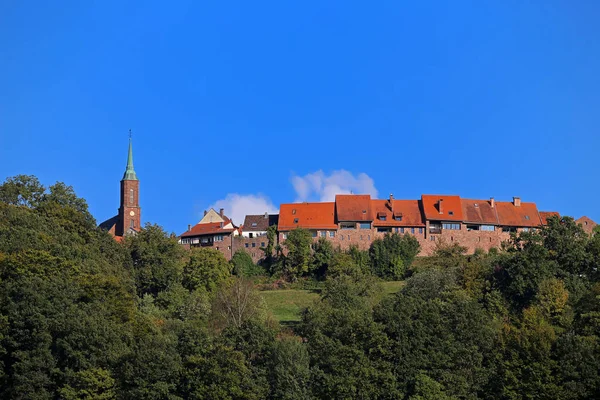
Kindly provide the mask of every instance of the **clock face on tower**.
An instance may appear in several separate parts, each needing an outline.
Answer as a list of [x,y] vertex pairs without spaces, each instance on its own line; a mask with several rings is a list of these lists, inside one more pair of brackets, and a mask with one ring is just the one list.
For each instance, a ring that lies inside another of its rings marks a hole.
[[135,216],[135,212],[134,211],[130,211],[129,215],[132,217]]

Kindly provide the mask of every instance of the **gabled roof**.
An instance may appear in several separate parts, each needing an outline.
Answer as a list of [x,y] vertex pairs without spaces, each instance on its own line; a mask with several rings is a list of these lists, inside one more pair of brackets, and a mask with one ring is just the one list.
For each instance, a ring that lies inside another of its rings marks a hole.
[[371,200],[370,195],[336,195],[335,201],[337,217],[337,221],[372,221],[371,206]]
[[547,222],[548,218],[555,216],[560,218],[560,214],[557,212],[548,212],[540,211],[539,213],[541,220],[542,225],[547,225]]
[[583,216],[576,220],[576,223],[581,225],[583,229],[586,233],[591,234],[596,226],[597,226],[597,223],[596,223],[588,217],[587,216]]
[[278,231],[289,231],[297,228],[314,229],[337,229],[334,216],[335,202],[324,202],[322,203],[303,203],[281,204],[280,209],[278,227]]
[[99,224],[99,228],[103,229],[108,231],[109,230],[114,226],[116,225],[119,219],[119,217],[120,216],[116,215],[105,221]]
[[189,230],[183,233],[180,237],[186,237],[199,236],[213,234],[221,234],[219,233],[227,234],[233,232],[236,228],[232,225],[230,220],[227,220],[223,223],[219,222],[205,223],[199,223],[194,226]]
[[[373,226],[378,227],[393,226],[404,227],[402,226],[418,227],[425,226],[418,200],[392,200],[391,205],[389,200],[371,200],[371,207],[373,222]],[[385,222],[379,219],[380,214],[386,216]],[[395,216],[401,217],[401,221],[395,220]]]
[[486,200],[461,199],[463,217],[464,223],[472,223],[486,225],[498,225],[498,219],[495,207],[492,207],[490,201]]
[[[462,221],[463,219],[461,200],[459,196],[451,195],[422,195],[421,199],[424,215],[427,220],[448,221]],[[442,200],[442,208],[440,211],[440,200]]]
[[279,214],[262,214],[260,215],[246,215],[243,226],[243,231],[249,232],[256,231],[267,231],[268,227],[274,225],[278,224]]
[[533,227],[541,226],[541,220],[535,203],[529,203],[521,202],[520,206],[516,206],[511,202],[501,202],[497,201],[496,206],[498,218],[498,224],[502,226]]

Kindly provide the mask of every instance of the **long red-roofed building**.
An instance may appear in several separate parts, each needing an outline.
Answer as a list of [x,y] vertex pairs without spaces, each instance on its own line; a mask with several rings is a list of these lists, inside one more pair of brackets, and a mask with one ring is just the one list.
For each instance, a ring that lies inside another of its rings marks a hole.
[[[310,231],[314,239],[325,238],[341,249],[357,246],[361,249],[368,249],[375,238],[381,238],[387,233],[397,233],[403,235],[413,235],[421,245],[421,255],[431,255],[439,243],[458,243],[471,253],[478,249],[487,250],[501,246],[502,242],[508,240],[513,232],[529,231],[546,225],[549,217],[560,217],[558,212],[539,211],[535,203],[522,201],[518,196],[509,201],[464,199],[457,195],[423,195],[418,200],[397,200],[392,195],[387,199],[372,199],[370,195],[336,195],[334,202],[310,202],[281,204],[279,215],[247,216],[246,221],[254,221],[261,217],[262,232],[271,224],[277,223],[278,243],[284,243],[290,231],[300,228]],[[260,249],[266,247],[266,236],[244,234],[244,226],[237,227],[224,215],[211,210],[200,222],[181,235],[180,240],[182,244],[190,246],[210,246],[223,252],[229,260],[237,249],[242,249],[250,253],[254,261],[258,261],[265,255]],[[585,216],[578,221],[588,233],[597,225]]]

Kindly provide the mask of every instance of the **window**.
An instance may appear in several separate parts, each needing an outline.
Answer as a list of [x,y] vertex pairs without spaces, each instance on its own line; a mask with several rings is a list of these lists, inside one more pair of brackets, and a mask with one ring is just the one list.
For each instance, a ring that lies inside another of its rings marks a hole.
[[265,242],[261,242],[261,247],[265,247]]
[[506,232],[511,233],[516,232],[516,228],[514,227],[502,227],[502,232]]
[[208,244],[210,242],[208,237],[205,237],[201,238],[201,243]]
[[365,214],[366,214],[366,210],[362,210],[362,213]]
[[135,221],[132,219],[131,218],[130,224],[130,228],[135,228]]
[[395,227],[397,228],[394,228],[395,233],[398,233],[399,232],[399,228]]
[[386,221],[387,217],[386,215],[380,215],[379,218],[379,220],[384,221]]
[[466,226],[467,230],[468,231],[478,230],[480,229],[479,225],[468,225]]
[[478,205],[478,203],[474,203],[474,207],[476,208],[480,207]]
[[437,234],[441,233],[442,225],[437,223],[431,223],[429,229],[429,233],[433,234]]
[[405,228],[403,227],[401,228],[400,229],[400,233],[403,233],[401,234],[405,233]]
[[134,190],[132,189],[130,189],[129,197],[130,199],[130,205],[134,205]]
[[350,235],[347,235],[347,239],[350,240]]
[[360,229],[370,229],[371,227],[370,222],[361,222],[359,225]]
[[344,235],[341,235],[340,237],[343,242],[344,239]]
[[299,220],[298,218],[294,218],[293,223],[296,224],[300,221]]
[[433,241],[435,241],[435,236],[430,236],[430,240]]
[[369,242],[371,239],[370,240],[370,235],[371,234],[367,235],[368,237]]
[[419,228],[419,234],[422,234],[423,232],[423,228]]
[[355,229],[355,224],[353,223],[341,223],[340,226],[341,229]]
[[317,237],[317,231],[311,231],[311,234],[313,238]]
[[480,228],[480,230],[485,231],[493,231],[495,230],[495,226],[491,225],[481,225]]
[[223,235],[215,235],[214,237],[214,241],[223,241]]
[[249,233],[249,238],[253,238],[253,233]]
[[415,234],[415,228],[411,228],[411,234]]
[[256,227],[257,225],[256,221],[255,223],[254,221],[251,225],[252,227]]
[[448,214],[448,215],[453,216],[454,214],[454,212],[453,211],[449,211]]
[[231,246],[228,246],[228,250],[231,250]]
[[402,216],[400,215],[395,215],[394,218],[396,221],[402,221]]
[[219,247],[217,245],[216,250],[219,250]]
[[257,247],[256,246],[256,243],[252,243],[251,246],[253,248]]
[[292,212],[293,215],[297,214],[296,213],[296,209],[293,209]]
[[525,232],[529,232],[531,230],[527,227],[525,227],[521,229],[523,230],[521,231]]
[[247,243],[245,243],[245,248],[248,248],[249,246],[249,244]]
[[378,227],[380,228],[377,228],[377,232],[391,232],[391,228],[382,227]]
[[525,218],[526,220],[530,220],[530,219],[529,215],[526,215]]
[[288,235],[288,234],[289,233],[286,232],[282,233],[282,237],[284,240],[287,239]]
[[326,237],[327,235],[327,231],[320,231],[320,237]]
[[330,231],[329,233],[329,237],[332,238],[336,237],[335,236],[335,231]]
[[442,225],[442,229],[447,230],[460,230],[460,224],[458,223],[443,223]]

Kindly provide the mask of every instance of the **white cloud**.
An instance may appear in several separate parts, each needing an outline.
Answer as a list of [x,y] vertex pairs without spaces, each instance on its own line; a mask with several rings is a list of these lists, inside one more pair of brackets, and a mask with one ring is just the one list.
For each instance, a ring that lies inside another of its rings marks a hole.
[[368,194],[376,198],[378,193],[373,180],[366,173],[361,173],[355,176],[348,171],[344,170],[333,171],[331,174],[327,175],[321,170],[302,176],[294,175],[291,179],[292,184],[296,192],[297,197],[295,202],[312,201],[333,201],[336,194]]
[[235,225],[241,225],[244,221],[245,215],[271,213],[278,213],[278,208],[273,204],[269,198],[260,194],[256,195],[241,195],[236,193],[232,193],[227,195],[224,199],[219,200],[210,206],[218,212],[220,208],[223,208],[225,214],[232,219]]
[[[292,175],[291,182],[296,193],[296,202],[311,201],[334,201],[336,194],[369,194],[376,199],[378,193],[373,181],[367,174],[361,173],[355,176],[347,170],[337,170],[328,175],[321,170],[302,176]],[[279,207],[274,205],[268,196],[260,194],[245,194],[230,193],[223,199],[218,200],[210,206],[218,212],[220,208],[224,208],[224,213],[233,220],[235,225],[241,225],[244,221],[246,215],[270,213],[279,213]]]

